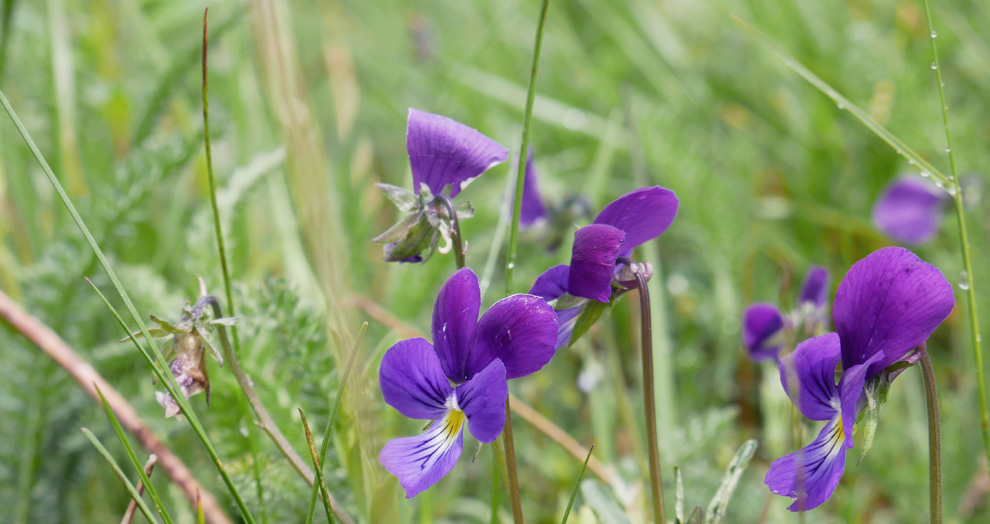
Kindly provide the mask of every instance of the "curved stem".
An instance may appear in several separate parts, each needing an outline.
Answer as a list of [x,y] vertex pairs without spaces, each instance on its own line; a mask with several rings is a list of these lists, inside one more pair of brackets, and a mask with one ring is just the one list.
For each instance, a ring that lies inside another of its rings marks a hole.
[[650,300],[646,277],[639,271],[634,271],[639,292],[640,301],[642,358],[644,397],[649,456],[650,476],[654,517],[654,523],[661,524],[666,522],[664,513],[663,496],[657,437],[655,396],[654,387],[652,344],[652,330]]
[[441,193],[436,197],[444,207],[447,213],[451,226],[451,237],[457,268],[460,269],[465,267],[464,251],[456,208],[448,195]]
[[936,383],[933,367],[927,352],[923,352],[920,361],[924,386],[929,426],[929,460],[930,504],[930,523],[935,524],[940,524],[942,520],[941,473],[941,448],[940,421]]
[[931,33],[930,42],[933,55],[941,109],[951,173],[950,181],[954,190],[949,193],[953,196],[960,238],[960,249],[965,272],[965,280],[969,313],[971,339],[976,369],[982,433],[986,458],[990,464],[990,420],[988,420],[988,410],[982,358],[981,341],[976,303],[976,296],[970,250],[964,212],[962,188],[958,176],[948,118],[948,110],[945,99],[945,91],[936,42],[937,33],[935,31],[928,0],[924,0],[925,13]]

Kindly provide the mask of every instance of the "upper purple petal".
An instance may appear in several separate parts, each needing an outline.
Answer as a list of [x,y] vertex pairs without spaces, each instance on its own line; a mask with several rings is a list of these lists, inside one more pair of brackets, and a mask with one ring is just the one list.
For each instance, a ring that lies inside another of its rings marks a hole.
[[833,332],[806,340],[796,346],[796,350],[780,359],[779,366],[781,381],[785,391],[792,401],[807,418],[814,420],[828,420],[834,417],[838,411],[836,404],[840,397],[835,378],[836,367],[841,358],[838,336]]
[[444,418],[434,421],[427,432],[417,436],[393,439],[384,446],[379,456],[379,460],[387,470],[398,478],[406,493],[406,498],[411,498],[432,486],[453,469],[462,452],[463,446],[463,414],[455,411],[448,411]]
[[674,192],[658,186],[640,188],[617,199],[605,207],[595,219],[594,224],[606,224],[617,228],[625,233],[625,237],[619,248],[619,253],[624,256],[628,256],[634,248],[661,235],[670,225],[676,216],[679,202]]
[[911,176],[899,178],[889,185],[877,201],[873,209],[873,220],[877,227],[896,241],[909,244],[920,244],[928,242],[937,232],[943,217],[943,209],[950,197],[945,191],[926,180]]
[[469,380],[456,388],[457,404],[467,417],[469,430],[476,440],[486,443],[492,442],[501,434],[505,421],[505,404],[508,393],[505,368],[501,361],[496,359],[484,369],[476,374]]
[[521,206],[520,225],[525,226],[529,226],[544,218],[546,214],[546,210],[539,191],[537,181],[537,175],[535,166],[532,160],[532,150],[527,156]]
[[434,306],[432,324],[432,331],[436,352],[439,356],[441,365],[446,376],[455,382],[462,382],[471,377],[466,370],[466,364],[477,325],[481,299],[479,280],[470,268],[462,268],[453,274],[442,286]]
[[611,282],[617,257],[625,235],[619,228],[598,223],[580,228],[575,234],[567,288],[571,295],[607,303],[611,295]]
[[748,307],[744,313],[742,327],[744,343],[748,349],[751,357],[754,361],[760,361],[770,358],[776,358],[782,346],[779,340],[784,327],[784,320],[780,312],[774,305],[766,303],[757,303]]
[[799,299],[799,304],[811,303],[815,308],[821,308],[826,304],[829,291],[829,275],[828,270],[820,266],[813,266],[809,271],[804,282]]
[[833,321],[841,341],[843,369],[868,361],[875,353],[884,352],[883,358],[871,364],[867,373],[867,379],[905,356],[909,351],[925,342],[938,326],[952,311],[954,304],[952,288],[938,269],[921,260],[908,250],[898,247],[890,247],[876,251],[852,266],[838,288],[833,308]]
[[529,292],[530,294],[538,296],[549,302],[558,298],[567,292],[567,287],[569,279],[569,266],[563,264],[552,267],[539,276],[534,283]]
[[379,372],[380,384],[385,402],[409,418],[433,420],[442,417],[446,410],[445,402],[454,393],[444,374],[436,353],[431,345],[421,338],[403,340],[392,346],[383,356]]
[[451,185],[450,197],[455,197],[470,180],[480,175],[488,169],[506,160],[508,154],[507,149],[488,137],[473,129],[446,117],[409,108],[407,131],[407,147],[413,176],[414,190],[418,194],[421,183],[425,183],[433,194],[440,194],[445,186]]
[[841,418],[837,415],[822,429],[817,438],[804,448],[774,461],[766,475],[765,482],[773,493],[789,497],[796,502],[787,508],[792,511],[806,511],[816,508],[829,498],[838,484],[844,471],[846,447],[842,444],[843,434]]
[[540,369],[550,361],[554,354],[558,328],[556,313],[542,298],[533,295],[517,294],[503,299],[496,303],[481,316],[466,366],[467,378],[480,371],[497,359],[504,363],[507,380],[527,375]]

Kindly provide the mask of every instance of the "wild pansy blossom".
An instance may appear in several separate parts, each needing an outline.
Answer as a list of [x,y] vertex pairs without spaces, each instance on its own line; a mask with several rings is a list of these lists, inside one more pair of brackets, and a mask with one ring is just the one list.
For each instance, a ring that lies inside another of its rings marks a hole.
[[479,318],[481,297],[478,279],[469,268],[458,270],[442,287],[433,310],[432,330],[434,345],[421,338],[403,340],[392,346],[383,357],[379,373],[381,389],[387,403],[407,417],[432,421],[427,431],[419,436],[393,439],[380,452],[380,461],[388,471],[397,477],[409,498],[427,489],[452,470],[461,454],[463,446],[463,427],[466,422],[473,436],[480,442],[490,443],[500,435],[505,421],[506,381],[533,373],[548,363],[555,353],[554,343],[557,332],[557,320],[552,309],[540,297],[518,294],[498,301]]
[[[828,421],[817,437],[806,447],[773,462],[764,480],[773,493],[790,497],[795,501],[788,509],[795,511],[810,510],[820,505],[831,496],[844,471],[846,450],[854,446],[852,435],[857,416],[867,405],[866,391],[872,382],[884,378],[891,380],[897,373],[890,366],[901,361],[914,362],[917,351],[924,351],[924,343],[955,306],[952,288],[938,269],[924,262],[905,248],[889,247],[875,252],[853,265],[838,287],[832,314],[836,332],[809,339],[799,344],[794,352],[782,358],[779,365],[782,385],[794,404],[808,419]],[[841,364],[842,375],[837,385],[835,379],[836,366]]]
[[887,235],[898,242],[909,244],[924,244],[931,240],[938,231],[943,218],[943,212],[952,198],[947,192],[928,180],[909,175],[900,177],[887,186],[873,208],[872,215],[874,224]]
[[560,265],[552,267],[537,278],[530,292],[553,304],[558,316],[559,329],[556,346],[560,348],[569,345],[576,322],[590,299],[607,304],[611,299],[613,281],[624,289],[632,286],[632,271],[643,271],[648,279],[653,269],[648,263],[635,264],[629,258],[636,247],[661,235],[670,225],[676,215],[679,202],[674,192],[658,186],[636,189],[608,204],[598,215],[592,224],[579,229],[575,234],[570,265]]
[[458,206],[455,211],[450,201],[476,177],[507,159],[507,149],[478,131],[445,117],[409,108],[407,128],[407,147],[413,179],[413,191],[386,184],[377,184],[404,215],[398,222],[373,240],[384,244],[384,257],[385,261],[410,262],[425,262],[437,248],[440,237],[446,244],[439,249],[443,254],[450,250],[452,212],[456,212],[458,218],[469,218],[473,212],[469,204]]
[[829,288],[829,275],[827,270],[820,266],[813,266],[807,274],[795,309],[785,316],[775,305],[768,303],[756,303],[749,306],[744,313],[742,324],[743,341],[747,348],[751,359],[757,362],[771,358],[778,359],[786,337],[785,332],[803,325],[810,335],[824,323],[824,314]]

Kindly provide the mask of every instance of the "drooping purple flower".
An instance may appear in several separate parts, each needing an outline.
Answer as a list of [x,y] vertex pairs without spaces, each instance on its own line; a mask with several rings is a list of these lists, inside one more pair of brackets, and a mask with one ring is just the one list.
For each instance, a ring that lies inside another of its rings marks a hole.
[[488,137],[473,129],[444,116],[429,113],[409,108],[407,129],[407,149],[412,170],[414,190],[418,193],[422,184],[426,184],[434,195],[438,195],[449,185],[451,198],[455,197],[467,184],[490,168],[507,160],[508,150]]
[[942,221],[945,207],[951,199],[950,195],[930,181],[912,176],[902,176],[887,186],[873,208],[873,221],[879,229],[896,241],[907,244],[922,244],[928,242],[935,236]]
[[764,481],[773,493],[790,497],[796,501],[788,508],[792,511],[805,511],[817,507],[831,496],[844,471],[846,450],[854,446],[852,436],[869,364],[883,357],[879,352],[869,362],[846,369],[836,386],[835,369],[841,358],[838,336],[834,333],[824,335],[806,340],[797,346],[796,350],[781,359],[779,366],[782,385],[796,407],[809,419],[828,421],[815,440],[803,449],[773,461]]
[[821,266],[812,266],[809,270],[804,282],[798,301],[801,306],[808,304],[814,308],[821,308],[826,304],[829,291],[829,275],[828,270]]
[[532,151],[528,153],[525,171],[521,207],[520,222],[520,226],[527,227],[533,226],[544,220],[547,214],[547,211],[538,188],[536,168],[534,164]]
[[[670,225],[676,215],[679,201],[673,191],[657,186],[638,189],[617,199],[605,207],[592,224],[579,229],[575,234],[570,266],[554,266],[538,278],[530,292],[551,302],[567,295],[571,300],[555,306],[559,319],[558,348],[568,344],[577,318],[589,299],[607,304],[612,296],[612,282],[620,265],[620,258],[629,257],[636,247],[661,235]],[[644,263],[644,271],[650,271]]]
[[783,344],[782,337],[785,326],[785,321],[777,307],[768,303],[757,303],[748,307],[744,314],[743,321],[743,338],[751,359],[757,362],[772,358],[777,359]]
[[[845,461],[845,450],[853,446],[852,435],[853,425],[864,404],[863,385],[894,363],[903,360],[910,361],[909,353],[920,347],[950,313],[955,303],[951,286],[936,268],[922,261],[907,249],[890,247],[874,252],[852,266],[839,286],[833,306],[833,321],[837,332],[806,340],[790,355],[781,359],[780,370],[784,388],[805,416],[813,420],[830,420],[817,438],[808,447],[773,462],[765,480],[772,492],[797,500],[789,509],[793,511],[809,510],[821,504],[831,495],[843,472]],[[843,374],[838,386],[833,386],[836,366],[840,361]]]
[[497,302],[479,318],[480,304],[480,287],[476,275],[467,267],[452,275],[442,287],[434,307],[432,325],[433,345],[423,339],[403,340],[391,347],[384,355],[379,373],[382,392],[386,402],[408,417],[433,421],[427,431],[419,436],[394,439],[383,448],[379,458],[384,467],[399,479],[408,497],[412,497],[433,485],[453,468],[462,451],[464,423],[479,442],[491,442],[500,434],[505,421],[504,408],[507,391],[507,380],[527,375],[540,369],[553,358],[558,319],[551,308],[541,298],[531,295],[514,295]]

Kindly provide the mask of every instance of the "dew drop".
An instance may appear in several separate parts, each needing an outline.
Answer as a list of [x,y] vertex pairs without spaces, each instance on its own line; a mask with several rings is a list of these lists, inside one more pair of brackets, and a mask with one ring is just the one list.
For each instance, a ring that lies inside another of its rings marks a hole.
[[947,147],[943,150],[947,153],[951,152],[951,148],[949,147]]
[[945,188],[942,182],[940,181],[936,181],[935,184],[939,189],[943,189],[944,190]]
[[937,38],[938,35],[936,31],[934,30],[932,30],[930,34],[932,39]]
[[507,264],[507,269],[514,269],[515,265],[514,263],[510,262],[511,263]]
[[937,70],[938,67],[936,63],[934,62],[932,62],[931,67],[932,70]]
[[956,191],[955,187],[951,186],[950,186],[946,188],[946,192],[951,196],[955,197],[956,195]]
[[930,177],[930,173],[929,173],[925,171],[921,171],[920,174],[923,178],[927,178]]
[[843,110],[845,109],[845,105],[841,102],[837,104],[838,109]]
[[913,159],[909,159],[909,165],[916,165],[916,163]]
[[960,277],[959,288],[965,291],[969,289],[968,273],[965,270],[960,273]]

